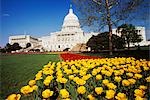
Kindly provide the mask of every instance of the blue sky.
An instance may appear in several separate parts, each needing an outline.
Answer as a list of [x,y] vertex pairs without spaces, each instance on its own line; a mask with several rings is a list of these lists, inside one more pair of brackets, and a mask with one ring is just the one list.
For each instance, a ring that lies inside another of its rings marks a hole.
[[61,29],[61,26],[63,22],[63,20],[65,16],[68,12],[68,10],[70,6],[70,1],[68,0],[2,0],[1,4],[2,6],[2,11],[1,15],[2,19],[2,24],[1,37],[0,46],[4,46],[7,42],[8,44],[8,37],[11,35],[17,35],[26,33],[31,35],[32,36],[38,37],[47,35],[51,32],[57,31]]
[[[39,37],[47,35],[51,32],[59,31],[60,30],[65,16],[68,12],[68,11],[70,4],[70,0],[1,0],[1,6],[2,11],[0,15],[2,23],[1,24],[0,46],[4,47],[7,42],[8,44],[8,37],[11,35],[18,35],[26,33],[32,36]],[[78,11],[76,10],[74,6],[73,7],[75,14],[79,15]],[[150,38],[150,34],[147,34],[148,38]],[[148,32],[150,29],[148,28],[147,29]],[[141,25],[144,26],[144,24]],[[139,24],[138,22],[137,25]],[[84,31],[86,31],[85,29]]]

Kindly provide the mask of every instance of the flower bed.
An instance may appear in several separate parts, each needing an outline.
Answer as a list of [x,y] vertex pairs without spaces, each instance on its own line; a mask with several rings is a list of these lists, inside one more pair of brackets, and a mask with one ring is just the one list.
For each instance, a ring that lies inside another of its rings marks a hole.
[[126,99],[133,100],[144,100],[149,98],[150,96],[148,89],[149,89],[148,85],[150,84],[150,61],[142,60],[137,60],[133,58],[102,58],[100,59],[86,59],[71,61],[64,61],[56,63],[54,62],[50,62],[46,65],[44,65],[42,70],[41,70],[36,74],[34,79],[30,80],[26,86],[24,86],[20,89],[20,93],[16,94],[12,94],[6,99],[11,100],[19,100],[21,96],[29,97],[28,96],[36,100],[46,99],[51,100],[88,100],[86,99],[93,100],[104,100],[108,99],[123,100],[128,100]]
[[60,54],[61,58],[65,61],[67,61],[68,59],[68,61],[72,60],[76,60],[87,59],[98,59],[99,57],[88,56],[84,55],[77,54],[67,53],[64,53]]

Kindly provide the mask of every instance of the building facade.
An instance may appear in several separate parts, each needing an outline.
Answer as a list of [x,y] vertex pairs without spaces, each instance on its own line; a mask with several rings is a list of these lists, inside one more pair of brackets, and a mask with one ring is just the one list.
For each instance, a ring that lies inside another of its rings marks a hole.
[[11,45],[15,43],[19,43],[20,46],[24,48],[25,48],[27,43],[30,43],[32,48],[33,47],[34,47],[38,45],[39,44],[39,40],[36,38],[32,37],[29,35],[18,35],[16,36],[9,36],[9,44],[11,44]]
[[[150,45],[150,41],[148,41],[146,40],[146,36],[145,27],[141,27],[139,26],[134,28],[136,28],[136,30],[137,34],[141,35],[142,39],[143,40],[139,43],[130,43],[130,46],[136,46],[134,45],[138,46],[137,45],[143,46]],[[117,31],[117,29],[112,29],[112,34],[114,34],[120,36],[121,36],[121,31]]]
[[[99,33],[93,33],[93,32],[85,34],[83,30],[81,29],[78,17],[75,15],[72,8],[70,8],[69,11],[69,13],[65,16],[62,27],[60,31],[51,33],[49,36],[45,36],[38,38],[34,38],[29,35],[25,35],[11,36],[9,38],[9,43],[11,44],[15,43],[19,43],[20,46],[25,47],[27,43],[31,43],[32,48],[35,47],[40,47],[46,51],[63,51],[67,49],[71,51],[75,50],[79,50],[78,49],[74,47],[80,47],[81,44],[86,44],[88,40],[93,36],[91,35],[96,35]],[[141,47],[143,45],[150,45],[150,42],[148,42],[146,41],[145,28],[143,27],[136,27],[138,34],[141,34],[143,39],[142,43],[141,41],[140,43]],[[121,34],[114,29],[113,28],[112,33],[117,35],[120,36]],[[86,47],[85,45],[84,47]]]
[[97,34],[97,33],[84,34],[83,30],[81,29],[78,17],[73,13],[73,9],[70,8],[69,11],[69,13],[65,16],[61,31],[55,32],[50,34],[50,36],[41,37],[42,43],[43,48],[48,51],[64,51],[66,49],[72,50],[72,48],[78,44],[83,44],[83,43],[85,44],[92,35]]

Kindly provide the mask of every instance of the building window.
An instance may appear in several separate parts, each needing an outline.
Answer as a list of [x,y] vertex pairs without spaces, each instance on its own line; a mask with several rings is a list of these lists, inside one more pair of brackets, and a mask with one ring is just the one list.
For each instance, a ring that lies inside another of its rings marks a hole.
[[60,48],[60,45],[58,45],[58,48]]

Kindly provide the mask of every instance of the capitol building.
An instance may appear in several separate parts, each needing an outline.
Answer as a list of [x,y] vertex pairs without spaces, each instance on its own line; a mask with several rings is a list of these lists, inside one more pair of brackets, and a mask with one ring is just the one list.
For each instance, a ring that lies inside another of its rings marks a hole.
[[65,16],[61,31],[55,32],[50,34],[52,35],[49,36],[41,37],[42,43],[42,47],[43,45],[44,49],[51,51],[62,51],[68,48],[69,50],[73,50],[73,46],[74,48],[78,43],[78,45],[81,44],[86,44],[86,43],[91,36],[97,33],[89,34],[84,34],[83,30],[81,29],[78,17],[73,13],[73,9],[70,8],[69,11],[69,13]]
[[83,33],[85,32],[81,29],[78,17],[75,15],[72,8],[70,8],[69,11],[69,13],[65,16],[61,31],[50,33],[50,35],[48,36],[44,36],[37,39],[28,35],[24,35],[10,36],[9,39],[9,43],[11,44],[15,43],[19,43],[20,46],[25,47],[27,43],[31,43],[31,47],[35,48],[38,47],[38,48],[40,47],[44,49],[46,51],[63,51],[69,49],[67,50],[74,51],[79,51],[76,49],[82,46],[85,48],[81,50],[87,50],[85,45],[88,40],[93,36],[91,35],[96,35],[99,33],[93,33],[93,32],[86,34]]
[[[10,44],[17,43],[22,47],[26,47],[27,42],[28,43],[31,43],[31,45],[30,49],[37,48],[41,50],[41,49],[45,51],[62,51],[66,50],[73,51],[79,51],[80,48],[83,51],[91,50],[90,49],[86,47],[86,44],[89,39],[94,35],[96,35],[99,33],[93,33],[93,32],[85,34],[83,30],[81,29],[78,17],[74,14],[73,9],[70,7],[68,14],[65,16],[61,30],[56,32],[50,33],[50,35],[49,36],[45,36],[38,38],[33,37],[29,35],[24,35],[10,36],[9,38],[9,42]],[[137,28],[140,29],[139,34],[141,34],[142,35],[144,39],[142,40],[146,41],[145,33],[145,29],[146,28],[142,27]],[[114,28],[113,30],[113,34],[116,34],[116,32]]]

